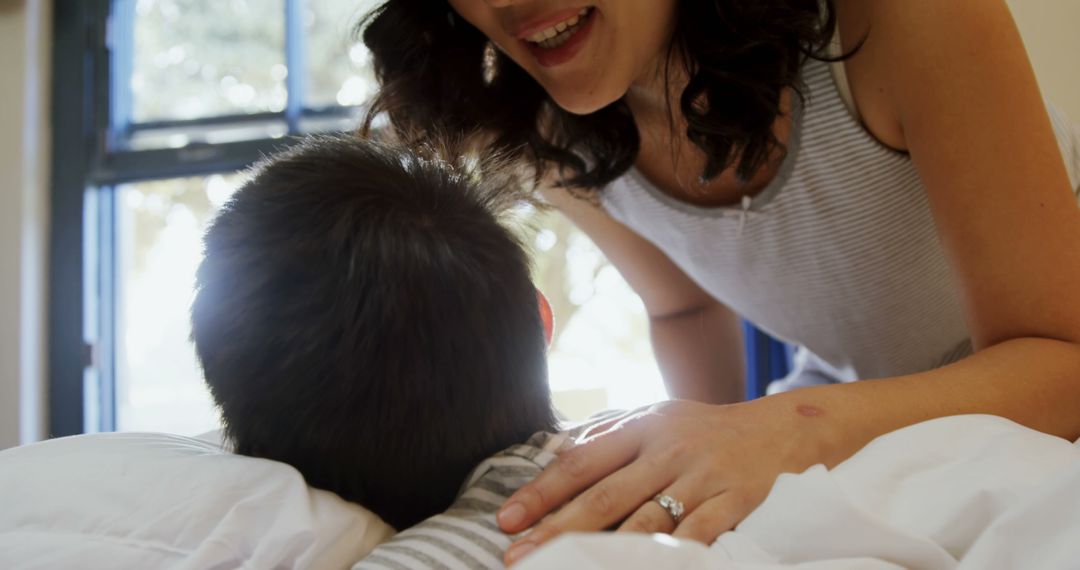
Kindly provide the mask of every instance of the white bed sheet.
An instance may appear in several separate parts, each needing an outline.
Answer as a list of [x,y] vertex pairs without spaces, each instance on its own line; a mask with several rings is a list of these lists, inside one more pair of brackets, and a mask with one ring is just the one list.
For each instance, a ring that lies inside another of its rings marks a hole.
[[346,568],[393,534],[394,530],[369,511],[325,491],[310,488],[298,471],[283,463],[235,455],[222,450],[212,437],[196,439],[165,434],[111,433],[60,438],[0,452],[0,569],[36,570],[85,569],[145,569],[204,570],[294,568],[328,569]]
[[761,570],[778,568],[888,570],[900,568],[982,570],[1009,569],[1080,569],[1080,445],[1042,434],[995,416],[959,416],[930,421],[883,436],[831,471],[816,465],[800,475],[781,475],[765,502],[733,531],[723,534],[711,548],[662,536],[598,534],[568,535],[537,551],[517,567],[521,570],[545,568],[701,568]]

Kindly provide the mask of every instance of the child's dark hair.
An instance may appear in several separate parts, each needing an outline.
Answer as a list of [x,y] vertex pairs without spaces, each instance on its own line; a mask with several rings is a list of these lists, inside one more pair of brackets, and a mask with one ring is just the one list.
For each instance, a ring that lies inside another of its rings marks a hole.
[[257,166],[252,177],[223,208],[206,233],[192,311],[192,338],[213,397],[221,408],[226,434],[238,453],[282,461],[296,467],[311,484],[369,508],[398,529],[409,526],[448,507],[470,469],[488,455],[555,425],[546,375],[545,340],[527,255],[518,237],[502,220],[523,196],[504,175],[480,176],[404,149],[355,137],[313,137]]

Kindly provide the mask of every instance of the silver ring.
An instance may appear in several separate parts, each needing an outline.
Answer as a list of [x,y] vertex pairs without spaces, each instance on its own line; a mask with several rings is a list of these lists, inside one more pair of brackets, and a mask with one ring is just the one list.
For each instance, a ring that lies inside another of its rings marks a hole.
[[656,496],[653,500],[666,510],[676,524],[679,523],[685,511],[684,504],[669,495],[661,494]]

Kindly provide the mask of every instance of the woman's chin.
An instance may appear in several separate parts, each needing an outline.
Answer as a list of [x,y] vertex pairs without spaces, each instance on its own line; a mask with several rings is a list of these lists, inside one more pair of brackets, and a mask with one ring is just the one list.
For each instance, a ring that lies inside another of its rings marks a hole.
[[621,93],[614,94],[600,93],[591,89],[580,89],[569,88],[561,91],[549,90],[552,99],[562,109],[572,114],[579,115],[587,115],[600,110],[621,98]]

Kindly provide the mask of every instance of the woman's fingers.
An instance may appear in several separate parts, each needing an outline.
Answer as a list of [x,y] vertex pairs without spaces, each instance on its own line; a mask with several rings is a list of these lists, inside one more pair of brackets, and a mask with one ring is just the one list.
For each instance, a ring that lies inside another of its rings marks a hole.
[[740,501],[737,494],[733,492],[724,492],[706,501],[689,513],[671,535],[676,538],[692,540],[711,545],[720,534],[735,527],[747,514],[743,505],[744,501]]
[[[712,406],[690,402],[664,402],[636,414],[607,418],[599,424],[604,430],[559,457],[539,478],[514,494],[499,514],[502,530],[516,533],[543,518],[530,532],[508,550],[504,560],[511,565],[534,548],[567,531],[597,531],[621,523],[620,531],[669,532],[675,537],[710,544],[723,532],[732,528],[766,497],[779,472],[799,472],[807,467],[806,443],[817,445],[819,433],[806,427],[806,418],[790,413],[790,402],[775,398],[728,406]],[[684,503],[682,518],[652,500],[658,491]],[[570,498],[577,496],[558,511],[544,517]]]
[[579,442],[585,442],[605,433],[619,425],[623,422],[640,413],[639,410],[632,410],[614,415],[584,429],[576,439]]
[[660,469],[646,461],[637,461],[598,482],[562,508],[541,521],[537,526],[509,549],[506,555],[506,564],[511,564],[533,548],[564,532],[579,531],[594,531],[608,528],[621,521],[653,497],[656,489],[664,488],[672,481],[674,470]]
[[[705,471],[696,471],[688,473],[684,471],[673,483],[646,502],[620,525],[617,532],[656,533],[671,534],[706,502],[726,493],[725,477]],[[660,502],[667,502],[666,507]]]
[[[703,493],[705,489],[701,487],[687,484],[685,480],[681,480],[668,487],[652,498],[644,503],[618,527],[617,532],[650,533],[661,533],[668,534],[672,533],[679,523],[705,499]],[[669,505],[670,510],[661,505],[659,498],[664,496],[669,497],[678,503]]]
[[[508,550],[504,560],[510,565],[536,547],[567,531],[597,531],[622,523],[619,529],[646,532],[669,532],[676,537],[708,543],[743,519],[767,494],[778,473],[804,470],[806,457],[792,451],[805,448],[796,441],[802,432],[779,420],[772,407],[777,400],[762,399],[754,403],[721,407],[685,402],[666,402],[635,414],[613,418],[614,423],[600,422],[606,430],[564,453],[534,481],[518,490],[505,504],[499,514],[500,528],[512,534],[537,525]],[[684,503],[682,518],[652,500],[658,491]],[[789,445],[777,446],[777,441],[787,441]],[[765,448],[771,449],[769,454],[758,453]]]
[[656,500],[650,500],[643,504],[618,527],[617,532],[643,533],[647,534],[658,533],[669,534],[676,528],[676,522],[669,513]]
[[500,528],[510,534],[521,532],[583,490],[629,463],[636,457],[639,446],[639,430],[629,427],[611,431],[602,436],[563,452],[535,479],[522,487],[509,498],[500,510],[497,517]]

